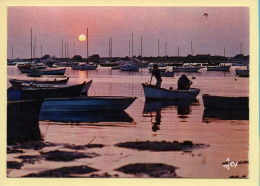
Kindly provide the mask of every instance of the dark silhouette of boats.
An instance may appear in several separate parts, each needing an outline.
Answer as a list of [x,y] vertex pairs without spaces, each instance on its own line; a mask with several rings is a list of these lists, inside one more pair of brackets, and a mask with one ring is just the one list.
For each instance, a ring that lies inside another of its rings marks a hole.
[[23,86],[22,88],[17,89],[13,87],[8,88],[7,92],[8,94],[8,100],[12,101],[17,100],[22,100],[39,99],[50,98],[69,97],[78,96],[83,93],[87,92],[92,82],[92,80],[88,82],[83,82],[82,84],[72,85],[47,85],[29,86],[27,87]]
[[39,115],[41,107],[43,100],[23,100],[21,101],[8,101],[7,104],[7,143],[9,144],[17,142],[21,142],[31,140],[40,140],[42,139],[38,123],[39,119]]
[[24,83],[27,83],[32,84],[30,83],[39,84],[67,84],[67,83],[69,79],[69,77],[65,78],[67,79],[55,79],[57,78],[50,80],[34,80],[36,79],[28,80],[14,79],[10,79],[9,81],[13,87],[22,87],[23,82]]

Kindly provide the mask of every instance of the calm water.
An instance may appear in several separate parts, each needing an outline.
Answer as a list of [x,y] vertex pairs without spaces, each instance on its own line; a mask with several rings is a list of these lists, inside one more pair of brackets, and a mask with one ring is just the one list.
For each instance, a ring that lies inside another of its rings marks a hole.
[[[228,171],[222,164],[228,158],[232,161],[237,162],[248,161],[249,125],[247,118],[240,115],[234,114],[232,117],[225,113],[220,115],[216,113],[214,119],[211,113],[204,113],[202,94],[206,93],[215,95],[234,96],[249,96],[249,79],[236,77],[234,69],[238,67],[231,67],[231,72],[209,72],[202,68],[199,73],[189,73],[188,77],[194,77],[192,87],[200,88],[201,91],[197,98],[197,101],[185,106],[167,102],[158,102],[146,103],[141,84],[150,80],[150,74],[146,68],[139,72],[122,72],[103,67],[99,67],[96,71],[78,71],[67,68],[65,74],[70,76],[69,84],[81,83],[92,78],[93,82],[88,95],[95,96],[103,95],[126,96],[135,96],[139,98],[122,114],[115,113],[111,115],[112,119],[104,118],[96,118],[91,122],[82,116],[82,121],[77,125],[73,125],[69,122],[61,122],[44,121],[40,121],[40,128],[44,141],[59,144],[66,144],[85,145],[90,143],[95,144],[101,144],[106,145],[102,148],[96,148],[84,150],[77,150],[80,152],[95,153],[100,155],[98,157],[77,159],[70,162],[61,162],[47,161],[42,159],[33,163],[26,163],[19,169],[8,169],[8,177],[20,177],[29,174],[62,167],[66,167],[78,165],[86,165],[101,171],[94,173],[101,175],[107,172],[111,175],[117,174],[120,177],[135,177],[134,175],[122,173],[114,170],[122,166],[134,163],[161,163],[178,167],[176,171],[177,175],[181,177],[194,178],[228,178],[231,176],[244,176],[248,177],[248,163],[239,164],[236,168],[231,167]],[[114,145],[121,142],[134,141],[172,141],[176,140],[182,142],[186,140],[190,140],[194,143],[210,145],[209,147],[195,150],[189,153],[181,151],[169,151],[163,152],[141,151],[117,147]],[[168,88],[171,86],[177,88],[176,82],[182,73],[175,73],[175,77],[167,77],[163,78],[162,87]],[[68,150],[61,146],[46,147],[41,150],[25,150],[24,155],[39,155],[40,151],[46,152],[52,150]],[[19,73],[16,67],[8,67],[8,78],[19,78],[26,76]],[[20,154],[7,154],[8,161],[15,161],[22,162],[16,157]],[[78,175],[86,178],[89,174]],[[154,77],[152,82],[155,83]]]

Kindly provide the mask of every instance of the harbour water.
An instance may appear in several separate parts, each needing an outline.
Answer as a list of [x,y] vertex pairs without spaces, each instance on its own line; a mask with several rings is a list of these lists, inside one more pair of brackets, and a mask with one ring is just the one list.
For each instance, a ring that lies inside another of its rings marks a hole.
[[[76,173],[71,175],[77,177],[150,177],[145,173],[131,174],[116,170],[123,166],[138,163],[157,163],[177,167],[176,171],[177,177],[188,178],[214,178],[249,177],[248,168],[249,128],[249,119],[233,112],[232,116],[227,113],[205,113],[203,104],[202,95],[207,94],[226,96],[249,96],[249,78],[243,78],[235,76],[235,67],[231,67],[230,72],[209,72],[205,69],[201,69],[198,73],[187,73],[188,77],[192,79],[193,83],[192,87],[200,88],[200,93],[194,103],[183,105],[163,101],[146,103],[141,83],[150,81],[151,75],[146,68],[136,72],[123,72],[105,67],[100,67],[93,71],[78,71],[67,67],[65,74],[70,77],[68,84],[74,84],[89,80],[94,80],[87,95],[94,96],[133,96],[138,98],[123,114],[113,113],[105,117],[99,116],[93,118],[80,115],[82,120],[76,124],[63,116],[60,117],[60,121],[40,121],[39,125],[44,144],[53,144],[38,148],[21,148],[24,153],[7,153],[8,162],[18,162],[23,164],[19,169],[8,168],[7,173],[8,177],[21,177],[31,174],[64,167],[79,166],[87,166],[98,170],[91,173]],[[188,151],[159,151],[131,149],[115,146],[119,143],[130,142],[147,142],[145,141],[156,142],[190,141],[194,144],[204,144],[205,147]],[[75,159],[71,161],[50,161],[40,155],[54,150],[87,153],[94,156]],[[183,73],[179,72],[173,77],[163,77],[162,87],[167,88],[171,87],[176,88],[178,79]],[[26,77],[24,74],[20,74],[16,66],[10,66],[7,71],[8,79]],[[99,144],[104,146],[97,148],[74,149],[67,146],[81,146],[91,144]],[[229,157],[229,162],[238,162],[236,167],[224,167]],[[22,156],[35,156],[28,161],[18,157]],[[152,83],[156,83],[154,77]],[[11,144],[8,148],[14,148]]]

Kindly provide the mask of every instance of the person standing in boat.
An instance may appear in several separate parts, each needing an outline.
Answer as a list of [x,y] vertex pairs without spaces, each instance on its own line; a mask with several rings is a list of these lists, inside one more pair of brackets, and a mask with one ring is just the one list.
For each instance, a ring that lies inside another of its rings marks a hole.
[[156,87],[159,87],[160,89],[162,81],[161,74],[160,70],[159,69],[157,64],[154,64],[153,68],[152,75],[154,75],[157,81],[156,83]]
[[192,83],[192,81],[188,79],[188,77],[184,74],[179,78],[178,83],[178,90],[188,90],[190,87]]

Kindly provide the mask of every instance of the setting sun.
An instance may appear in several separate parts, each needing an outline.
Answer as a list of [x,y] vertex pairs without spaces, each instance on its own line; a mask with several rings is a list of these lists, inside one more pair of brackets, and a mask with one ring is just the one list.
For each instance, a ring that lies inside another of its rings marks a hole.
[[86,40],[86,36],[84,34],[80,34],[82,35],[79,35],[79,41],[85,41]]

